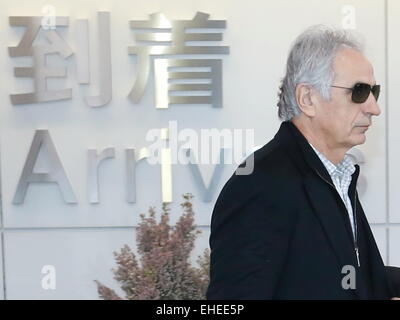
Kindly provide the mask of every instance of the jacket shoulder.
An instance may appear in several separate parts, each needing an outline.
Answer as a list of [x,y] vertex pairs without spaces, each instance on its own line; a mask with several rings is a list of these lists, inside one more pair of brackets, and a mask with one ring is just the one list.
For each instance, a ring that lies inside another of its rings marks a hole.
[[276,140],[273,139],[261,148],[248,157],[253,157],[254,165],[253,171],[249,174],[241,175],[234,173],[226,183],[222,189],[215,204],[213,212],[213,221],[224,212],[224,216],[229,212],[236,212],[240,211],[251,202],[256,200],[261,202],[266,205],[276,203],[287,203],[287,195],[296,193],[299,177],[296,167],[292,163],[287,155]]
[[247,165],[252,167],[252,170],[244,174],[240,174],[238,170],[236,170],[224,186],[221,192],[222,195],[227,192],[232,193],[246,194],[250,196],[264,192],[271,192],[280,187],[290,184],[297,174],[297,170],[277,140],[273,139],[249,156],[247,158],[238,168],[243,168]]

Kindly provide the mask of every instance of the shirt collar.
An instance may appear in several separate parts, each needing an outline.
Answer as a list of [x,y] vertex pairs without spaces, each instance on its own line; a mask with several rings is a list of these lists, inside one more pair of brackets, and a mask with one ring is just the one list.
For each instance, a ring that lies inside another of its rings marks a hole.
[[343,175],[343,174],[351,176],[355,171],[355,167],[353,161],[352,161],[350,156],[346,154],[341,162],[339,162],[337,166],[335,165],[329,160],[310,143],[309,143],[320,159],[325,166],[329,174],[329,175],[333,176],[336,174]]

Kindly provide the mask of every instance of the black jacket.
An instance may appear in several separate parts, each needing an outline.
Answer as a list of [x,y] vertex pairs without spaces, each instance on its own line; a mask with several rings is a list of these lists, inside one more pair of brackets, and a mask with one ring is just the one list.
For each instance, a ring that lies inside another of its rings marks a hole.
[[[389,299],[395,295],[394,289],[388,279],[384,265],[357,194],[356,184],[359,173],[358,164],[349,188],[349,195],[357,221],[358,231],[357,243],[361,267],[358,267],[355,251],[355,244],[347,210],[334,185],[325,167],[299,130],[290,122],[283,122],[273,140],[254,153],[254,172],[249,175],[233,175],[222,189],[213,211],[211,225],[210,246],[211,250],[210,281],[207,293],[207,299]],[[349,272],[343,266],[354,266],[356,278],[356,289],[344,289],[342,283]]]

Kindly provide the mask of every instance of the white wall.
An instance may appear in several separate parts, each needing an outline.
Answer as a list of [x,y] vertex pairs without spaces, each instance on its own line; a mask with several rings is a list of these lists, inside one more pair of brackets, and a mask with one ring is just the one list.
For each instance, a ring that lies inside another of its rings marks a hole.
[[[400,240],[400,221],[397,173],[400,154],[396,143],[400,136],[396,122],[397,110],[400,58],[397,31],[399,27],[400,4],[396,0],[339,1],[301,0],[261,1],[212,0],[192,1],[183,0],[155,1],[124,0],[44,1],[2,0],[0,4],[0,65],[2,106],[0,110],[2,207],[3,260],[6,290],[0,290],[0,298],[13,299],[97,299],[97,293],[93,280],[97,279],[118,290],[110,269],[115,266],[112,253],[126,243],[135,246],[135,227],[140,213],[146,212],[149,206],[161,207],[160,173],[158,167],[139,165],[137,171],[137,202],[129,205],[124,199],[125,147],[141,148],[148,145],[144,138],[148,129],[167,127],[169,121],[177,120],[179,129],[192,128],[198,131],[202,128],[255,129],[255,145],[263,145],[272,138],[279,126],[276,103],[277,91],[291,41],[305,28],[319,23],[341,26],[346,22],[346,5],[355,8],[356,32],[366,39],[367,54],[374,66],[376,79],[383,87],[380,103],[382,113],[368,132],[367,143],[359,147],[366,159],[360,168],[368,186],[361,199],[385,262],[400,265],[400,254],[396,245]],[[134,82],[137,60],[127,54],[127,47],[134,45],[133,34],[128,25],[128,20],[146,20],[151,13],[162,12],[170,19],[190,20],[197,11],[209,13],[210,19],[228,20],[222,43],[230,47],[230,54],[218,56],[223,60],[223,109],[217,109],[206,106],[174,106],[164,110],[154,108],[154,88],[152,75],[144,96],[137,106],[126,98]],[[54,5],[58,16],[70,16],[70,27],[59,31],[74,50],[75,19],[88,18],[91,29],[91,67],[96,68],[97,50],[97,11],[109,11],[111,15],[113,98],[108,105],[97,109],[88,107],[83,99],[92,89],[77,83],[74,56],[65,61],[50,60],[69,68],[67,80],[53,81],[54,87],[73,87],[73,100],[17,106],[11,105],[8,94],[32,90],[31,80],[14,78],[12,68],[30,64],[29,58],[9,58],[6,48],[18,44],[22,35],[22,29],[9,26],[8,16],[40,15],[44,5]],[[23,205],[12,205],[13,196],[35,129],[48,128],[78,200],[78,205],[66,205],[56,187],[39,185],[30,187]],[[173,169],[173,183],[172,224],[181,212],[179,208],[181,194],[188,192],[195,194],[194,205],[196,221],[203,233],[197,242],[194,258],[208,245],[209,223],[216,196],[233,170],[233,166],[226,166],[211,203],[204,203],[187,166],[177,164]],[[86,155],[88,147],[102,149],[109,146],[116,147],[116,159],[105,162],[100,169],[100,205],[90,204],[87,199],[87,172]],[[57,290],[45,290],[41,288],[42,265],[55,265],[57,272]],[[213,166],[203,166],[204,177],[210,177]]]

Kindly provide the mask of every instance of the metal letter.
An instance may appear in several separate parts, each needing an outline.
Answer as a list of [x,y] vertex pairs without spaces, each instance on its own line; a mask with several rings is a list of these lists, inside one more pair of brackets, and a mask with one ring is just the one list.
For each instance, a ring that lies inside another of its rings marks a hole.
[[90,203],[99,203],[99,193],[98,172],[99,166],[102,161],[108,158],[114,158],[115,154],[115,147],[110,147],[105,149],[99,154],[96,149],[89,149],[88,152],[88,194]]
[[88,23],[88,19],[78,19],[76,22],[76,51],[75,55],[76,59],[78,83],[82,84],[86,84],[90,83],[90,79],[89,56],[89,46]]
[[[24,202],[25,197],[29,184],[33,182],[38,183],[56,182],[60,189],[62,195],[65,202],[70,203],[75,203],[77,202],[71,186],[67,178],[65,171],[59,158],[54,144],[53,143],[48,130],[36,130],[20,179],[13,200],[13,204],[20,204]],[[50,167],[48,173],[34,173],[34,169],[40,150],[43,145],[47,151],[50,162]]]
[[110,19],[110,12],[98,12],[99,30],[99,68],[98,66],[100,79],[99,82],[100,92],[98,96],[92,96],[86,97],[87,104],[93,107],[100,107],[105,105],[111,101],[112,95],[112,83],[111,60],[111,52]]
[[187,152],[187,156],[192,158],[193,161],[190,162],[189,165],[190,170],[194,178],[196,184],[199,188],[201,193],[203,196],[203,202],[211,202],[213,194],[215,193],[215,190],[220,179],[222,174],[224,161],[224,157],[225,149],[220,149],[220,159],[219,163],[215,165],[214,171],[208,188],[205,185],[204,180],[200,172],[199,167],[197,160],[193,158],[191,148]]

